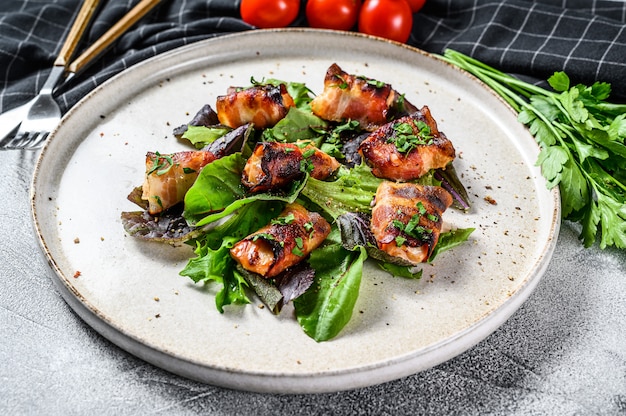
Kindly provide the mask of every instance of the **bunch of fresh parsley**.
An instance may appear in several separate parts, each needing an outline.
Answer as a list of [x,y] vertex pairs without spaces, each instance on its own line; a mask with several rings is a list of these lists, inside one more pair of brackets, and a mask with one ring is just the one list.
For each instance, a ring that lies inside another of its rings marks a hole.
[[566,219],[578,222],[583,226],[580,237],[586,248],[592,246],[598,236],[600,249],[612,246],[626,249],[626,105],[607,102],[611,90],[610,83],[597,82],[590,86],[580,84],[571,86],[569,77],[563,72],[556,72],[547,80],[553,91],[527,83],[456,51],[446,50],[442,59],[463,69],[477,77],[496,92],[518,112],[518,120],[527,126],[541,148],[537,161],[550,189],[558,185],[561,193],[562,215]]

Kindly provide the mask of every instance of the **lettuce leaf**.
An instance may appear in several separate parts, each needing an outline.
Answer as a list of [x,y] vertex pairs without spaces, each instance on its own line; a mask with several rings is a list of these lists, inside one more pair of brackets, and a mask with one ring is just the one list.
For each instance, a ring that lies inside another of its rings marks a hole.
[[210,127],[189,125],[182,136],[183,139],[187,139],[193,145],[198,148],[201,148],[230,132],[232,129],[226,126],[212,126]]
[[225,237],[220,246],[215,250],[211,249],[206,243],[201,240],[197,240],[195,252],[197,257],[190,259],[186,267],[178,273],[181,275],[189,277],[196,283],[204,282],[208,284],[212,282],[217,284],[219,288],[215,296],[215,301],[216,307],[220,313],[224,313],[224,306],[232,304],[246,304],[250,302],[245,292],[247,285],[246,281],[238,273],[234,273],[235,267],[234,261],[229,254],[229,251],[238,239],[231,237]]
[[317,147],[321,146],[322,135],[317,130],[327,128],[327,122],[313,114],[310,110],[305,110],[295,107],[291,107],[284,118],[279,121],[274,127],[263,131],[263,136],[265,140],[273,140],[283,142],[292,142],[310,140],[314,142]]
[[371,202],[382,179],[377,178],[371,173],[371,169],[366,164],[362,164],[350,169],[343,167],[340,168],[335,181],[323,181],[312,178],[309,179],[302,191],[302,195],[318,205],[323,210],[334,219],[347,212],[371,212]]
[[447,231],[440,234],[438,242],[430,256],[427,262],[433,262],[436,257],[440,254],[467,241],[472,232],[476,229],[474,228],[460,228],[456,229]]

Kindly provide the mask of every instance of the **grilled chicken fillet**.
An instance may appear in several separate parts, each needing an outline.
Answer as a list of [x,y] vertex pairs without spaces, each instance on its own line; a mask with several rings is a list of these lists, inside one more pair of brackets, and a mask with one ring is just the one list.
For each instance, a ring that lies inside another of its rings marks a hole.
[[378,187],[372,212],[371,230],[377,241],[378,248],[393,256],[402,258],[414,265],[427,261],[438,241],[442,225],[442,214],[452,203],[452,196],[443,188],[435,186],[424,186],[411,183],[400,183],[384,181]]
[[359,145],[359,152],[372,169],[372,173],[378,177],[393,180],[407,181],[419,178],[432,169],[443,168],[455,158],[455,150],[451,142],[444,133],[439,131],[428,107],[424,105],[422,109],[412,114],[386,124],[372,133]]
[[274,277],[289,267],[294,266],[306,257],[325,240],[330,232],[331,226],[322,216],[315,212],[310,212],[296,202],[288,205],[276,220],[235,244],[230,251],[231,257],[247,270],[268,278]]

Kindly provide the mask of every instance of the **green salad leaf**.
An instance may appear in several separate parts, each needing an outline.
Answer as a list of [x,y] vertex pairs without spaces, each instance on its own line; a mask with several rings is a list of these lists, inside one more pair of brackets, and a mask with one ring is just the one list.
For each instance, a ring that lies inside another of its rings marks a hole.
[[321,144],[321,137],[318,130],[326,128],[328,123],[315,115],[310,110],[307,111],[297,107],[291,107],[284,118],[279,121],[274,127],[264,130],[263,135],[264,140],[271,140],[290,143],[309,140],[314,142],[318,148]]
[[310,200],[316,202],[318,206],[334,219],[347,212],[367,212],[371,211],[371,203],[374,196],[379,185],[383,180],[374,176],[371,172],[371,169],[364,163],[350,169],[342,166],[337,173],[337,179],[333,181],[321,181],[310,177],[302,191],[302,195],[306,197]]
[[364,248],[360,247],[355,251],[348,251],[342,246],[339,232],[336,227],[322,246],[311,253],[309,263],[316,272],[314,281],[310,289],[302,295],[294,300],[297,320],[305,333],[318,342],[329,340],[337,335],[351,319],[356,301],[358,297],[364,261],[368,258]]
[[187,192],[184,203],[185,207],[183,215],[188,222],[196,227],[204,226],[227,216],[247,205],[257,201],[278,201],[290,203],[295,201],[306,181],[306,175],[302,180],[294,181],[284,193],[261,193],[247,196],[241,184],[241,175],[246,161],[239,152],[235,154],[218,159],[208,165],[202,170],[193,186]]
[[195,252],[197,257],[190,259],[188,263],[184,269],[180,271],[180,275],[189,277],[196,283],[202,282],[207,283],[213,282],[217,284],[218,290],[215,295],[215,301],[216,307],[220,313],[224,313],[224,306],[232,304],[245,304],[250,303],[245,291],[247,284],[241,275],[235,272],[235,266],[234,261],[229,254],[229,251],[238,240],[237,238],[229,237],[225,237],[219,247],[214,250],[201,240],[197,240]]
[[475,228],[460,228],[446,231],[440,233],[438,243],[434,248],[427,262],[433,262],[438,255],[459,245],[467,241],[469,237],[475,230]]
[[193,185],[186,193],[184,201],[184,216],[191,225],[200,226],[199,221],[208,214],[223,211],[227,206],[244,197],[244,191],[241,185],[241,174],[246,162],[239,152],[216,160],[204,167]]
[[194,146],[199,148],[211,143],[223,136],[232,130],[231,128],[224,126],[213,126],[209,127],[201,126],[188,125],[187,130],[183,133],[182,138],[187,140]]

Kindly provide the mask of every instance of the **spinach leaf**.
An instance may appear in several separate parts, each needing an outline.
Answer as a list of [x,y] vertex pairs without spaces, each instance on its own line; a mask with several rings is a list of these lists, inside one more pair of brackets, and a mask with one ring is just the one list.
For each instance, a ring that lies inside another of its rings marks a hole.
[[273,140],[283,142],[292,142],[310,140],[314,142],[317,147],[321,147],[321,141],[322,135],[317,131],[323,129],[327,126],[327,122],[313,114],[310,110],[308,111],[295,107],[291,107],[284,118],[279,121],[274,127],[263,131],[264,140]]
[[427,262],[431,262],[441,253],[459,245],[467,241],[472,232],[476,229],[474,228],[458,228],[460,229],[451,230],[441,233],[437,244],[434,248]]
[[310,266],[316,271],[314,281],[308,291],[294,300],[297,320],[307,335],[319,342],[325,341],[334,337],[342,330],[352,317],[353,310],[359,293],[363,264],[367,256],[365,249],[358,247],[356,251],[351,252],[342,247],[339,231],[335,228],[324,245],[312,252],[309,261]]
[[241,180],[241,173],[246,161],[239,152],[235,154],[218,159],[205,166],[200,173],[194,184],[186,193],[184,203],[185,207],[183,215],[190,224],[199,226],[198,221],[207,214],[213,212],[220,211],[237,200],[244,196],[244,191],[240,184]]

